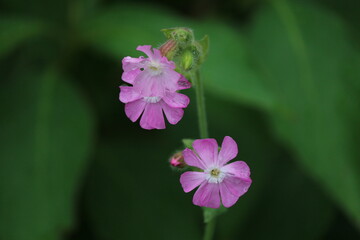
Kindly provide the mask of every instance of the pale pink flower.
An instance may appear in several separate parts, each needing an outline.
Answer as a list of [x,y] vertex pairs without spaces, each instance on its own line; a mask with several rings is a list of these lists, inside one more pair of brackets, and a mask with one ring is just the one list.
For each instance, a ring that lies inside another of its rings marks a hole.
[[145,45],[143,46],[138,46],[137,50],[144,52],[148,57],[148,58],[141,57],[137,58],[125,57],[122,61],[124,71],[122,75],[122,80],[128,83],[133,84],[134,89],[142,96],[157,97],[162,97],[168,92],[175,92],[178,88],[178,82],[182,75],[174,70],[176,66],[174,62],[170,61],[164,56],[162,56],[160,50],[153,48],[149,45]]
[[183,152],[184,159],[186,164],[201,169],[201,172],[193,171],[189,171],[182,174],[180,178],[180,181],[184,191],[189,192],[199,186],[193,198],[193,202],[194,204],[202,207],[219,208],[221,203],[226,207],[230,207],[236,203],[240,196],[241,196],[247,192],[252,182],[250,175],[250,170],[247,164],[242,161],[237,161],[227,164],[231,160],[237,156],[238,150],[236,142],[230,137],[226,136],[223,141],[220,152],[218,149],[218,145],[215,139],[199,139],[194,141],[193,144],[194,151],[187,148]]
[[[127,116],[131,121],[135,122],[140,116],[142,114],[140,122],[140,126],[145,129],[165,129],[164,113],[167,119],[170,124],[177,124],[183,116],[184,112],[183,108],[187,107],[190,101],[186,95],[176,92],[172,92],[166,91],[164,96],[145,96],[138,92],[135,87],[127,86],[120,86],[120,94],[119,98],[121,102],[125,103],[125,112]],[[183,76],[178,83],[176,91],[179,90],[191,87],[191,85]]]

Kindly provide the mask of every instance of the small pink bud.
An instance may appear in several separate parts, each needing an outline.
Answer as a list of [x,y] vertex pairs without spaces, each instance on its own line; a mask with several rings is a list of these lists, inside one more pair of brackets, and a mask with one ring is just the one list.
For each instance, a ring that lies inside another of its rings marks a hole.
[[172,59],[175,54],[175,53],[177,49],[177,44],[175,40],[171,39],[170,39],[161,46],[160,47],[159,49],[162,55],[166,57],[170,60]]
[[176,153],[171,157],[169,161],[171,166],[178,168],[182,168],[185,167],[184,156],[183,158],[182,152],[178,152]]

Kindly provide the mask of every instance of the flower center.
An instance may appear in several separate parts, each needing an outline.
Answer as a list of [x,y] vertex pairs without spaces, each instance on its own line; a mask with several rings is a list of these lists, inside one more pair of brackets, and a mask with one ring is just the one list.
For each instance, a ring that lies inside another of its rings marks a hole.
[[218,169],[212,169],[210,173],[212,177],[218,177],[220,173],[220,170]]
[[157,70],[159,70],[159,67],[154,66],[150,66],[149,68],[156,71]]
[[157,75],[161,74],[162,72],[162,67],[160,63],[156,62],[150,62],[148,66],[149,69],[151,70],[152,74]]
[[144,97],[144,101],[148,102],[149,103],[156,103],[160,101],[161,99],[161,97],[155,96],[151,97]]
[[219,169],[218,168],[214,168],[209,171],[205,171],[207,174],[207,179],[209,183],[221,183],[225,177],[225,173]]

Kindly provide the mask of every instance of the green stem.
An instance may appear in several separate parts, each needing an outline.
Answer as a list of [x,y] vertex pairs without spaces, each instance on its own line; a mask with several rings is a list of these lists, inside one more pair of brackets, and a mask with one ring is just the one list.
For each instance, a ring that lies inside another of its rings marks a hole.
[[197,71],[196,74],[195,79],[196,99],[197,103],[198,119],[199,128],[200,134],[200,138],[208,138],[208,131],[206,113],[205,105],[204,92],[203,83],[201,80],[199,71]]
[[206,224],[205,229],[204,236],[203,240],[212,240],[214,234],[216,222],[216,218],[214,217],[211,221]]
[[[209,138],[206,113],[205,103],[204,90],[203,83],[200,76],[200,72],[198,71],[197,70],[195,77],[194,77],[196,93],[196,97],[198,116],[198,120],[200,135],[200,139]],[[216,222],[215,216],[210,222],[206,223],[205,228],[204,236],[203,240],[212,240],[214,234]]]

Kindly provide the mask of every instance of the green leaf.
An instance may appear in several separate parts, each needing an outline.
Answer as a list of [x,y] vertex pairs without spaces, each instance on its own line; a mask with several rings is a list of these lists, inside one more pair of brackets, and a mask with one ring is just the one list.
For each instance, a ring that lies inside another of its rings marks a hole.
[[207,21],[195,26],[197,35],[201,36],[206,34],[210,36],[210,45],[209,54],[201,69],[201,73],[203,78],[205,87],[214,94],[225,99],[238,102],[244,104],[248,104],[262,109],[271,110],[276,100],[272,94],[267,88],[250,65],[248,61],[248,54],[246,50],[246,42],[241,34],[225,24],[218,21]]
[[[83,39],[86,42],[96,49],[118,59],[125,56],[139,56],[144,53],[135,50],[138,45],[150,45],[157,47],[161,45],[161,43],[166,41],[161,30],[168,27],[185,26],[189,25],[188,21],[179,18],[165,10],[160,8],[155,8],[152,6],[147,6],[140,7],[137,5],[125,4],[127,5],[116,5],[106,8],[101,9],[95,14],[87,19],[85,19],[80,28],[80,35]],[[134,16],[138,15],[141,14],[142,18],[134,18]]]
[[[91,168],[86,190],[85,203],[89,224],[96,238],[112,240],[121,239],[145,239],[149,238],[163,240],[171,239],[178,240],[186,239],[193,240],[200,239],[202,233],[197,223],[201,222],[200,208],[191,205],[191,196],[184,193],[179,182],[177,174],[169,170],[167,163],[160,160],[165,158],[164,149],[171,149],[169,133],[163,136],[153,135],[148,139],[141,139],[135,130],[132,135],[126,134],[127,138],[119,138],[110,141],[103,139],[96,155],[94,164]],[[138,143],[129,145],[126,139]],[[123,130],[129,132],[129,128]],[[141,225],[141,231],[138,230]]]
[[72,227],[74,220],[74,199],[86,166],[93,139],[94,121],[92,114],[86,102],[73,85],[66,81],[53,70],[42,73],[24,73],[2,85],[0,96],[1,113],[0,126],[0,192],[0,239],[23,240],[54,239],[61,239],[61,235]]
[[335,15],[325,10],[312,5],[304,4],[296,4],[285,1],[273,1],[272,7],[265,8],[259,12],[253,25],[249,40],[255,58],[257,58],[263,74],[263,79],[268,87],[274,94],[278,100],[277,108],[272,113],[272,120],[278,134],[294,151],[301,166],[323,186],[344,210],[350,218],[360,226],[360,170],[355,163],[355,152],[351,149],[352,141],[348,127],[349,123],[341,112],[343,99],[347,96],[344,85],[344,71],[346,66],[354,64],[351,60],[354,50],[343,22]]
[[45,27],[41,22],[34,20],[30,19],[10,17],[6,17],[2,16],[0,19],[0,59],[15,49],[20,45],[25,42],[36,37],[40,36],[45,31]]
[[202,39],[198,41],[198,42],[202,48],[202,53],[201,57],[200,62],[201,63],[205,61],[208,55],[209,51],[209,47],[210,43],[209,44],[209,39],[208,35],[205,35]]
[[312,181],[292,162],[286,162],[283,158],[283,162],[272,163],[277,166],[272,168],[274,172],[268,182],[271,182],[267,189],[263,190],[256,206],[256,211],[252,211],[245,220],[246,224],[240,231],[238,227],[232,239],[236,239],[242,236],[247,236],[246,239],[267,239],[270,235],[272,239],[282,240],[291,239],[295,240],[312,239],[321,239],[328,230],[334,220],[335,212],[331,201],[324,193],[319,186]]
[[[94,48],[116,58],[118,62],[123,56],[138,56],[143,54],[135,50],[138,45],[151,45],[158,48],[165,40],[160,31],[161,29],[175,27],[190,27],[195,31],[195,36],[200,37],[205,35],[209,35],[211,40],[211,47],[207,58],[202,67],[202,72],[204,75],[205,87],[212,92],[225,98],[237,101],[246,104],[258,106],[262,108],[271,109],[275,101],[273,97],[250,67],[247,61],[247,54],[245,50],[245,43],[240,34],[223,22],[206,20],[206,21],[199,22],[181,18],[175,14],[160,8],[156,8],[152,6],[145,6],[141,7],[127,4],[128,5],[116,5],[106,9],[103,9],[83,22],[80,29],[80,35],[85,43],[86,42]],[[140,14],[142,18],[133,18]],[[131,21],[126,21],[126,19],[131,19]]]

